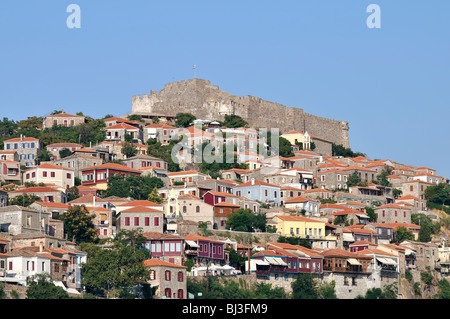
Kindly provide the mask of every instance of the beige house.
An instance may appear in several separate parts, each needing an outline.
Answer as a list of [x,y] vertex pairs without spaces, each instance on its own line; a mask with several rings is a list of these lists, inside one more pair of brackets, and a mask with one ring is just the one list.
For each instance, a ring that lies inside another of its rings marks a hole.
[[205,222],[210,230],[213,228],[214,220],[214,206],[206,203],[201,199],[199,197],[188,194],[178,195],[176,191],[173,188],[169,193],[166,200],[163,203],[165,215],[168,219],[176,219],[180,218],[183,220],[188,220],[192,221],[196,223]]
[[22,135],[20,137],[7,140],[4,141],[4,151],[14,151],[18,153],[20,165],[28,167],[32,167],[36,165],[38,152],[43,148],[43,143],[39,140],[35,138],[31,137],[26,137]]
[[115,228],[113,225],[113,211],[102,207],[87,207],[88,212],[95,216],[92,222],[97,231],[98,235],[100,239],[105,238],[112,238],[115,234]]
[[80,115],[76,115],[65,113],[63,109],[62,112],[58,114],[55,114],[46,116],[43,122],[43,129],[47,128],[51,128],[54,125],[61,125],[67,127],[81,125],[79,124],[85,123],[85,117]]
[[187,299],[186,267],[158,259],[148,259],[143,262],[144,266],[150,270],[150,277],[148,281],[151,287],[155,290],[153,298],[158,299]]
[[33,182],[36,184],[42,183],[47,184],[53,184],[57,186],[65,189],[73,187],[75,184],[74,179],[75,175],[73,169],[66,168],[52,164],[46,163],[29,169],[24,172],[23,177],[23,182]]

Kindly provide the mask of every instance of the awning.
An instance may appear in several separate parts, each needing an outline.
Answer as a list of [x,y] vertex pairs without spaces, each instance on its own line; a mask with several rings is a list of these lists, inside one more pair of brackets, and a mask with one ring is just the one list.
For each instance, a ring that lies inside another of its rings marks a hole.
[[385,264],[389,265],[393,265],[396,266],[397,264],[396,262],[391,259],[387,258],[385,258],[377,257],[376,259],[382,263]]
[[348,258],[347,261],[349,264],[354,265],[360,265],[362,264],[355,259],[353,258]]
[[358,216],[360,218],[365,219],[369,219],[370,217],[366,215],[360,214],[356,214],[356,216]]
[[355,240],[352,234],[350,233],[343,233],[343,240],[349,242],[354,242]]
[[287,266],[287,265],[281,258],[269,257],[265,257],[265,262],[266,260],[269,264],[279,266]]
[[269,263],[262,260],[257,259],[253,259],[254,263],[257,265],[267,266],[271,265]]
[[198,247],[198,243],[197,245],[194,241],[186,240],[186,244],[187,244],[191,247]]

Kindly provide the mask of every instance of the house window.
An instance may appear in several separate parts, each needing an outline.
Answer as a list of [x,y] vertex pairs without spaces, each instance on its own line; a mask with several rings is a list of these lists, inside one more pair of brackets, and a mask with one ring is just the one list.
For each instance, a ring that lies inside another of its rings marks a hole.
[[149,226],[150,224],[150,218],[149,217],[145,217],[145,226]]
[[179,271],[181,272],[178,272],[178,281],[181,282],[183,281],[183,272]]
[[184,295],[183,294],[183,289],[178,289],[178,294],[177,298],[179,299],[183,299]]
[[51,172],[51,174],[50,174],[53,179],[55,176],[55,172]]
[[154,220],[154,226],[159,226],[159,217],[155,217]]
[[155,270],[151,270],[149,274],[149,279],[151,280],[155,280],[156,274]]
[[167,298],[171,298],[171,289],[170,288],[166,288],[165,291],[165,295]]
[[134,217],[134,226],[139,226],[139,217]]
[[171,279],[171,271],[167,270],[165,272],[165,279],[166,281],[170,281]]
[[125,217],[125,226],[130,226],[130,217]]

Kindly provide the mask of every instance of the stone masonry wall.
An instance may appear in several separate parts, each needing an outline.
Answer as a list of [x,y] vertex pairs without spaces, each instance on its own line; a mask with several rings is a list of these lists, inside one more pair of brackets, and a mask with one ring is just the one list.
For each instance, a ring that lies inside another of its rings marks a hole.
[[150,94],[137,95],[132,97],[132,114],[155,116],[169,116],[174,117],[178,113],[191,113],[200,119],[215,120],[223,120],[226,114],[235,114],[243,118],[252,127],[257,129],[266,128],[279,128],[281,133],[296,130],[302,131],[305,127],[310,134],[329,140],[337,144],[341,144],[346,147],[350,147],[349,143],[348,122],[329,119],[306,113],[301,108],[287,107],[281,104],[267,101],[257,97],[249,96],[236,96],[220,90],[218,86],[211,85],[210,81],[199,79],[191,79],[166,84],[164,88],[158,92],[151,90]]

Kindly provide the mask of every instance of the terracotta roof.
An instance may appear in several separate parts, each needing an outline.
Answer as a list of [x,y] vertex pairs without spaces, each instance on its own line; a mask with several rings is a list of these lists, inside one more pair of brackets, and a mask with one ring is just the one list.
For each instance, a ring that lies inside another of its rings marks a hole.
[[193,240],[191,241],[200,240],[214,242],[224,244],[224,242],[220,241],[210,238],[202,236],[195,234],[189,234],[184,237],[185,240]]
[[197,171],[190,170],[188,171],[174,172],[168,173],[165,175],[170,176],[187,175],[195,175],[193,174],[206,175],[202,173]]
[[49,163],[44,163],[37,166],[33,167],[26,170],[27,171],[33,170],[38,168],[43,169],[51,169],[64,170],[71,171],[73,172],[74,170],[60,166]]
[[107,169],[107,168],[111,169],[127,171],[142,173],[141,171],[133,168],[130,168],[126,166],[114,163],[106,163],[104,164],[95,166],[91,166],[86,168],[81,169],[81,171],[83,171],[95,169],[95,170],[102,169]]
[[238,197],[236,195],[225,192],[211,191],[206,192],[209,193],[210,193],[216,196],[234,197]]
[[31,137],[23,137],[22,140],[19,136],[19,138],[14,138],[7,140],[4,141],[4,143],[10,142],[14,142],[31,141],[39,141],[38,139]]
[[277,215],[276,217],[280,219],[285,221],[310,222],[320,223],[324,223],[325,222],[321,221],[304,217],[302,216],[287,216]]
[[8,193],[36,193],[55,192],[60,192],[60,190],[50,187],[42,187],[38,186],[36,187],[32,187],[21,189],[15,190]]
[[150,208],[146,206],[134,206],[130,208],[122,211],[120,212],[123,213],[151,213],[155,212],[160,213],[164,213],[160,210],[158,210]]
[[155,259],[148,259],[144,261],[143,260],[143,265],[146,267],[162,266],[167,267],[182,268],[186,268],[188,267],[172,263],[158,259],[154,258]]
[[81,144],[73,143],[67,143],[64,142],[60,143],[54,143],[46,146],[47,148],[56,147],[82,147],[82,145]]
[[139,206],[156,207],[162,207],[162,205],[146,200],[135,200],[133,201],[118,205],[118,207]]
[[109,130],[118,130],[122,129],[127,130],[138,130],[140,129],[136,127],[123,122],[110,126],[105,127],[102,129]]
[[301,195],[293,198],[291,198],[285,201],[285,204],[294,203],[301,203],[310,201],[317,202],[319,201],[315,200],[305,197]]
[[406,207],[405,207],[395,204],[388,204],[380,206],[379,206],[373,209],[376,209],[374,210],[385,208],[390,208],[407,209],[411,209]]
[[220,207],[229,207],[240,208],[240,206],[235,204],[225,202],[221,202],[216,204],[213,206]]
[[47,117],[85,117],[80,115],[75,115],[67,113],[66,114],[63,110],[61,113],[48,115]]

